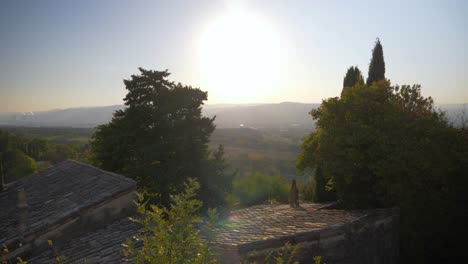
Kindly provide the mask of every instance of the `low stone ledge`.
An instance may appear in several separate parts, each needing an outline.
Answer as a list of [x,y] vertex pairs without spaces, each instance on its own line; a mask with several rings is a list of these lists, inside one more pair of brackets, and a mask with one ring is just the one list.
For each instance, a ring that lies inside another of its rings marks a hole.
[[[266,233],[273,233],[266,228],[285,229],[285,234],[271,237],[266,235],[264,239],[248,240],[249,233],[242,233],[242,227],[236,228],[236,232],[230,233],[225,230],[221,233],[230,241],[230,247],[224,247],[223,263],[237,263],[241,259],[262,263],[269,254],[283,250],[283,246],[288,242],[299,247],[296,258],[302,263],[313,263],[313,256],[322,256],[324,262],[329,264],[338,263],[398,263],[399,243],[398,231],[399,219],[399,208],[378,209],[365,211],[350,211],[334,209],[324,209],[318,205],[306,205],[304,211],[289,210],[278,212],[276,220],[270,222],[268,216],[262,217],[262,208],[270,214],[276,209],[281,210],[285,207],[268,208],[262,207],[251,209],[245,212],[237,212],[234,220],[243,223],[247,230],[253,230],[256,225],[256,220],[264,225],[258,227],[260,231],[252,235],[255,239]],[[306,224],[312,223],[309,231],[304,231]],[[217,245],[223,248],[222,239],[217,241]],[[282,222],[282,217],[291,222]],[[242,236],[238,240],[236,235]]]

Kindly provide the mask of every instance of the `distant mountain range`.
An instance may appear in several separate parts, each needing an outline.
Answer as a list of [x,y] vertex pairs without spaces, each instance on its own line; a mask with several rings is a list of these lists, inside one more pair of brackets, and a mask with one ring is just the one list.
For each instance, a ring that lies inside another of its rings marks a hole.
[[[299,127],[309,128],[313,127],[313,122],[309,114],[310,110],[317,108],[320,104],[310,104],[290,102],[284,102],[275,104],[231,104],[205,105],[203,108],[203,115],[211,117],[216,115],[215,122],[218,128],[233,128],[240,127],[263,128],[276,128]],[[17,126],[22,126],[85,127],[94,127],[97,125],[109,122],[113,114],[116,110],[123,109],[124,105],[115,105],[111,106],[72,108],[38,112],[20,113],[0,113],[0,125]],[[446,112],[449,119],[455,123],[460,122],[460,118],[465,110],[465,118],[468,119],[468,110],[466,104],[450,104],[448,105],[440,105],[437,107]]]
[[100,124],[106,123],[110,121],[114,112],[119,109],[123,109],[124,105],[112,105],[114,106],[92,107],[83,107],[77,108],[59,109],[47,111],[19,113],[6,113],[0,114],[0,125],[25,126],[50,126],[57,127],[55,126],[68,127],[93,127]]
[[282,102],[284,103],[272,104],[246,105],[235,105],[219,107],[206,105],[203,110],[203,114],[210,117],[216,115],[215,124],[220,128],[230,128],[244,126],[244,127],[263,128],[272,128],[296,126],[307,127],[313,127],[312,117],[308,113],[313,109],[317,108],[320,104],[309,104],[289,102]]

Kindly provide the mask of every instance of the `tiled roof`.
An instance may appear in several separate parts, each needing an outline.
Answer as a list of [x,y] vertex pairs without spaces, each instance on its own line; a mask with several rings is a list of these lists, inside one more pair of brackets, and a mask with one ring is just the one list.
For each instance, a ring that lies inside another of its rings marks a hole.
[[81,211],[125,193],[132,191],[136,188],[136,182],[124,176],[101,170],[92,166],[72,160],[67,160],[39,173],[21,179],[9,185],[7,190],[0,191],[0,236],[0,245],[11,243],[20,238],[17,228],[16,188],[24,187],[28,209],[28,221],[25,231],[26,235],[34,233],[39,234],[66,219],[79,215]]
[[[24,187],[28,208],[28,221],[25,234],[40,234],[69,219],[79,215],[82,211],[130,192],[136,189],[136,182],[123,176],[101,170],[92,166],[75,161],[68,160],[42,172],[17,181],[9,185],[7,190],[0,191],[0,244],[11,244],[19,241],[16,201],[16,188]],[[224,245],[238,247],[249,247],[260,241],[271,241],[300,234],[308,233],[354,221],[366,215],[366,211],[353,211],[330,209],[321,209],[324,204],[301,204],[301,208],[292,208],[288,205],[281,204],[260,205],[232,211],[229,217],[218,226],[215,231],[216,237],[213,242],[218,245]],[[105,227],[93,231],[89,230],[70,239],[56,244],[57,252],[71,263],[82,263],[86,261],[93,263],[122,263],[122,244],[133,236],[138,234],[138,225],[126,218],[108,223]],[[36,253],[28,259],[28,263],[53,263],[55,257],[51,249]]]
[[231,246],[246,244],[253,242],[279,238],[318,230],[353,221],[365,215],[366,212],[330,209],[320,209],[324,204],[301,204],[301,208],[292,208],[288,205],[284,204],[274,204],[272,205],[260,205],[233,211],[227,221],[222,224],[216,231],[217,236],[214,241],[215,244],[222,245],[233,245]]
[[[365,212],[328,209],[322,211],[323,204],[302,204],[300,209],[296,209],[284,204],[260,205],[233,211],[228,219],[220,224],[220,227],[216,228],[214,244],[234,246],[248,244],[254,242],[265,241],[318,230],[352,221],[364,216]],[[60,255],[66,257],[70,263],[82,263],[86,260],[92,263],[125,263],[122,259],[122,244],[133,236],[138,235],[138,225],[126,218],[114,222],[106,227],[91,233],[82,235],[69,241],[63,245],[57,245],[57,249]],[[51,263],[54,259],[53,251],[48,250],[29,260],[30,263]]]
[[[128,218],[124,218],[113,222],[104,228],[82,235],[71,240],[64,244],[59,245],[55,245],[58,254],[66,260],[66,263],[124,263],[122,252],[123,252],[123,248],[122,244],[127,242],[127,240],[138,233],[139,226]],[[28,263],[36,264],[49,263],[55,263],[55,256],[51,249],[50,249],[28,260]]]
[[[366,212],[329,209],[320,209],[324,204],[302,204],[300,209],[296,209],[284,204],[260,205],[233,211],[228,219],[220,224],[214,233],[216,237],[213,243],[217,245],[241,246],[256,242],[267,241],[284,237],[323,229],[355,220],[366,215]],[[122,252],[122,244],[132,237],[138,235],[139,226],[127,218],[123,218],[105,227],[72,239],[61,245],[56,245],[58,253],[71,263],[109,263],[124,263]],[[27,260],[30,264],[54,263],[54,255],[51,250],[47,250]]]

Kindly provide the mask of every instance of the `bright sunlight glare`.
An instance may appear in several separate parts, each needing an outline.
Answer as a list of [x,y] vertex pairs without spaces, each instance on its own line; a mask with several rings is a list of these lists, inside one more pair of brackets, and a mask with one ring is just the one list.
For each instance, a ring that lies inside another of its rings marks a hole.
[[280,50],[279,40],[275,35],[272,29],[267,22],[259,17],[244,13],[231,13],[212,22],[202,35],[199,46],[199,63],[202,85],[209,93],[210,101],[238,103],[244,103],[262,101],[280,79]]

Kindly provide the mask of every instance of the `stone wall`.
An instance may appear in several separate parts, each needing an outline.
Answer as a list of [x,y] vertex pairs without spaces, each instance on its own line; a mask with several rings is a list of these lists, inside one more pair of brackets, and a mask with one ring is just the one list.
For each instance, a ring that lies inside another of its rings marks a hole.
[[240,245],[224,249],[226,256],[231,256],[227,262],[236,261],[243,259],[249,262],[257,261],[257,263],[264,263],[268,255],[284,251],[282,247],[286,242],[299,246],[296,258],[301,263],[313,263],[313,256],[322,256],[322,263],[330,264],[347,263],[399,263],[399,212],[398,208],[392,208],[390,209],[379,209],[367,211],[365,215],[353,221],[329,227],[319,230],[301,233],[298,234]]

